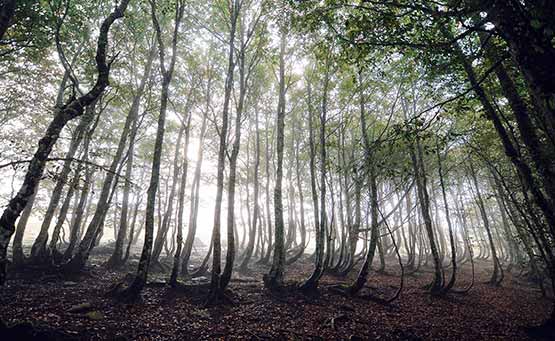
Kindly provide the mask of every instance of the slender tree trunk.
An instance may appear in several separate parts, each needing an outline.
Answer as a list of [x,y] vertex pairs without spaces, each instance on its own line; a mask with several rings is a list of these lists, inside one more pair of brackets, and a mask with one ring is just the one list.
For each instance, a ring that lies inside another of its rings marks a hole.
[[443,288],[444,292],[448,292],[454,286],[456,279],[457,263],[457,259],[456,248],[453,233],[453,229],[451,220],[449,207],[446,194],[443,170],[442,166],[442,162],[439,150],[439,144],[436,143],[436,149],[438,164],[438,171],[440,182],[441,191],[444,205],[445,215],[448,227],[450,247],[451,249],[451,255],[452,273],[449,281]]
[[364,94],[362,73],[359,69],[359,84],[360,122],[361,132],[364,148],[364,163],[369,173],[368,178],[370,189],[370,201],[371,237],[365,260],[358,275],[356,280],[352,283],[348,290],[351,295],[355,295],[362,289],[366,282],[370,268],[372,264],[379,236],[378,210],[378,202],[377,177],[374,162],[372,159],[373,153],[370,139],[368,135],[368,129],[366,117],[365,106],[366,102]]
[[167,235],[170,225],[171,215],[173,211],[173,206],[177,184],[179,180],[179,156],[181,148],[181,143],[186,126],[182,125],[179,131],[175,147],[173,169],[172,181],[167,200],[167,204],[162,218],[162,222],[156,236],[150,262],[159,265],[160,265],[158,260],[162,251],[163,246],[167,240]]
[[224,175],[227,144],[230,99],[233,85],[233,80],[235,64],[234,58],[235,50],[235,39],[237,23],[240,7],[240,1],[234,0],[230,3],[230,34],[228,43],[229,47],[227,74],[225,83],[223,109],[222,112],[222,125],[219,132],[219,143],[217,173],[217,191],[216,195],[212,239],[213,248],[212,253],[212,268],[210,289],[210,293],[207,302],[211,303],[217,301],[221,295],[221,286],[220,282],[221,276],[221,242],[220,238],[221,220],[221,211],[224,181]]
[[[329,80],[330,56],[328,55],[326,63],[326,71],[324,76],[322,102],[320,117],[320,137],[319,141],[320,147],[320,191],[319,224],[316,231],[317,234],[315,267],[312,274],[301,286],[301,290],[309,291],[317,289],[319,281],[323,273],[324,269],[325,240],[327,228],[326,197],[326,135],[327,107]],[[312,112],[309,121],[309,139],[313,140],[312,133]],[[311,163],[314,163],[313,157],[311,154]],[[311,153],[313,148],[311,141]],[[311,168],[315,166],[311,164]]]
[[274,194],[275,239],[274,241],[272,265],[269,273],[264,276],[264,282],[266,287],[272,290],[280,288],[283,284],[284,269],[285,263],[285,245],[282,191],[283,167],[284,133],[285,101],[285,55],[287,30],[282,26],[280,34],[279,82],[279,94],[277,116],[276,120],[277,132],[277,144],[276,148],[277,164]]
[[23,265],[25,261],[25,256],[23,250],[23,239],[26,226],[29,219],[31,215],[36,195],[38,191],[35,191],[29,200],[18,221],[15,233],[13,245],[12,250],[13,263],[15,267],[19,267]]
[[[236,108],[235,127],[235,137],[229,161],[229,172],[227,198],[228,207],[227,216],[227,244],[226,261],[220,282],[220,287],[223,291],[228,284],[231,278],[236,253],[235,246],[235,240],[234,231],[236,226],[235,219],[235,191],[236,183],[237,161],[240,149],[241,133],[241,128],[247,88],[247,84],[248,70],[245,69],[245,62],[246,44],[244,38],[243,28],[241,26],[240,43],[241,46],[238,59],[239,81],[240,86],[238,103]],[[255,223],[253,220],[253,229],[255,230]]]
[[490,225],[487,213],[484,204],[481,192],[477,181],[476,172],[473,166],[470,162],[469,168],[470,174],[473,181],[476,192],[476,197],[477,203],[484,225],[488,239],[491,252],[493,260],[494,267],[492,276],[489,283],[493,285],[498,286],[501,284],[502,276],[501,272],[503,271],[497,255],[497,250],[494,243]]
[[273,246],[272,225],[270,206],[270,146],[272,143],[269,137],[269,127],[270,121],[268,111],[266,116],[265,131],[265,176],[266,180],[264,185],[265,193],[265,218],[266,223],[268,244],[265,256],[261,256],[260,263],[268,264],[271,255]]
[[256,147],[255,149],[254,180],[253,214],[252,227],[249,231],[248,241],[244,257],[239,268],[241,271],[246,272],[248,269],[248,264],[253,254],[255,238],[255,234],[260,215],[259,196],[259,179],[260,157],[260,140],[259,121],[259,117],[257,107],[255,107],[255,129],[256,139],[255,143]]
[[199,140],[199,147],[197,153],[197,157],[194,175],[192,183],[191,191],[190,212],[188,224],[188,230],[183,252],[181,267],[181,272],[182,276],[188,276],[188,266],[194,243],[197,225],[197,216],[199,204],[200,179],[202,167],[204,146],[203,145],[206,132],[208,111],[210,110],[210,104],[211,76],[209,76],[207,88],[206,101],[206,108],[203,115]]
[[181,265],[181,256],[183,240],[183,218],[185,194],[185,190],[187,182],[188,168],[188,156],[187,158],[190,135],[191,119],[191,113],[189,113],[185,135],[184,160],[183,158],[181,180],[179,190],[178,198],[177,227],[176,225],[177,233],[176,249],[174,255],[174,260],[172,270],[169,281],[169,285],[175,286],[177,283],[177,279]]

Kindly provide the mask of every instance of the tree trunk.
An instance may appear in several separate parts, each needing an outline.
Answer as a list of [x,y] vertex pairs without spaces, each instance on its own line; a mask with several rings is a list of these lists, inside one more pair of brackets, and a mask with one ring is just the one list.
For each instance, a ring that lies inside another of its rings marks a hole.
[[280,288],[283,284],[283,278],[285,262],[284,227],[282,191],[283,167],[284,133],[285,103],[285,55],[287,30],[282,26],[280,34],[279,82],[279,94],[277,115],[276,119],[277,131],[277,144],[276,149],[277,163],[274,196],[275,237],[273,251],[272,265],[268,274],[264,275],[264,282],[266,287],[272,290]]
[[181,267],[181,272],[182,276],[188,276],[188,270],[189,260],[192,252],[197,226],[197,217],[199,202],[200,179],[202,167],[204,147],[203,145],[206,132],[208,110],[210,110],[210,102],[211,76],[208,80],[206,99],[206,108],[203,115],[199,140],[199,147],[197,153],[197,157],[194,175],[192,183],[191,191],[190,212],[188,224],[188,230],[183,252]]
[[[453,229],[451,220],[449,207],[446,194],[442,162],[439,150],[439,145],[440,144],[436,143],[436,151],[438,163],[438,171],[440,182],[441,191],[444,205],[445,215],[448,227],[450,247],[451,249],[451,253],[452,273],[449,282],[444,286],[443,291],[447,292],[453,288],[456,279],[457,263],[457,259],[456,248],[453,233]],[[442,228],[439,225],[438,228]]]
[[469,169],[470,173],[476,192],[476,197],[477,203],[484,225],[487,235],[492,255],[494,267],[492,276],[489,283],[498,287],[501,283],[502,277],[502,269],[497,255],[497,251],[494,243],[489,222],[488,216],[486,211],[481,193],[476,176],[476,172],[473,166],[470,162]]
[[242,116],[244,109],[247,86],[248,70],[245,69],[245,62],[246,44],[244,40],[244,33],[241,27],[241,46],[238,59],[239,79],[239,97],[236,109],[235,126],[235,136],[231,154],[229,161],[229,172],[227,198],[228,209],[227,214],[227,244],[226,261],[220,282],[220,287],[223,291],[228,284],[231,278],[236,253],[235,246],[235,238],[234,233],[236,225],[235,220],[235,191],[236,183],[237,161],[240,148]]
[[[315,267],[312,274],[301,286],[301,290],[309,291],[317,289],[319,281],[323,273],[324,267],[325,239],[327,228],[326,197],[326,139],[327,101],[329,82],[330,56],[331,51],[329,51],[326,63],[326,71],[324,76],[322,102],[320,117],[320,137],[319,141],[320,149],[320,190],[319,225],[316,229],[316,252]],[[309,124],[309,136],[311,147],[311,177],[313,172],[314,162],[315,155],[312,155],[313,151],[313,131],[312,112],[314,111],[309,109],[310,113]],[[315,187],[314,183],[313,196],[314,201]],[[311,96],[309,92],[308,96]],[[319,211],[315,210],[315,213]]]
[[248,271],[248,264],[252,256],[254,248],[255,236],[257,226],[259,219],[260,214],[259,197],[259,179],[260,157],[260,141],[259,120],[258,109],[256,106],[255,111],[255,129],[256,139],[255,143],[256,147],[255,149],[254,182],[254,188],[253,209],[252,228],[249,228],[249,232],[248,241],[244,257],[239,267],[240,271],[244,272]]
[[33,193],[33,194],[30,198],[18,221],[18,222],[14,238],[12,253],[13,263],[15,267],[19,267],[23,265],[25,261],[25,256],[23,250],[23,239],[26,226],[29,219],[31,215],[34,202],[38,190]]
[[221,220],[221,211],[224,181],[224,175],[227,144],[230,99],[233,86],[233,80],[235,64],[234,58],[235,50],[235,39],[237,23],[240,7],[240,1],[233,0],[230,5],[230,34],[228,43],[229,47],[227,74],[225,83],[223,109],[222,110],[222,125],[219,134],[219,143],[217,173],[217,190],[215,202],[214,220],[212,236],[212,242],[213,246],[212,255],[212,268],[210,290],[207,302],[211,303],[216,301],[220,298],[221,290],[220,284],[221,274],[221,242],[220,238]]
[[185,133],[185,138],[184,157],[182,167],[181,181],[179,187],[178,201],[177,224],[176,228],[177,230],[177,234],[176,249],[174,255],[174,260],[172,270],[169,281],[169,285],[175,286],[177,283],[177,279],[181,265],[181,256],[183,240],[183,218],[185,194],[185,188],[187,183],[188,167],[188,158],[187,156],[190,137],[191,117],[191,113],[188,113],[187,125]]
[[164,214],[163,214],[161,226],[157,233],[151,258],[151,262],[155,264],[159,264],[158,260],[162,251],[163,246],[167,240],[167,233],[169,229],[171,216],[173,209],[173,205],[177,184],[179,180],[179,169],[178,165],[181,146],[181,142],[186,126],[182,125],[178,133],[178,137],[175,146],[173,169],[172,182],[168,196]]

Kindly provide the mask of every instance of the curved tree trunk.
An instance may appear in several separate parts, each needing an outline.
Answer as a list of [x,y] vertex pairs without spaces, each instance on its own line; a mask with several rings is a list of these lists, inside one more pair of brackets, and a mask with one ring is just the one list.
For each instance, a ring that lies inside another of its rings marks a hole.
[[179,180],[179,166],[178,166],[181,143],[186,126],[182,125],[178,133],[178,137],[175,146],[173,169],[172,182],[168,196],[167,203],[160,228],[157,233],[151,258],[151,262],[155,264],[159,264],[158,261],[164,245],[167,240],[167,232],[169,231],[171,215],[173,211],[173,206],[176,188]]
[[494,243],[490,225],[487,213],[485,209],[484,203],[480,189],[477,181],[476,172],[471,162],[469,166],[470,173],[476,192],[476,199],[479,210],[483,221],[492,255],[492,259],[494,267],[491,279],[490,279],[489,283],[496,286],[499,286],[503,277],[502,272],[503,271],[497,255],[497,250]]
[[15,267],[19,267],[23,265],[25,261],[25,256],[23,250],[23,239],[26,226],[29,219],[31,215],[34,202],[36,195],[38,191],[35,191],[29,200],[18,221],[15,233],[12,250],[12,255],[13,263]]
[[[57,179],[56,184],[52,192],[49,203],[38,234],[31,248],[31,262],[40,263],[48,262],[50,252],[47,248],[48,236],[48,232],[57,207],[62,196],[62,191],[68,180],[71,169],[72,160],[76,154],[80,144],[86,134],[88,127],[93,121],[95,112],[94,108],[96,100],[87,107],[72,137],[69,148],[65,156],[65,160],[63,164],[62,169]],[[68,188],[68,194],[71,194],[72,190]]]
[[443,288],[444,292],[448,292],[454,285],[456,280],[457,264],[457,256],[455,243],[453,233],[453,229],[451,220],[449,207],[446,194],[442,164],[442,162],[439,150],[439,146],[440,145],[436,144],[436,150],[438,162],[438,171],[440,182],[441,191],[444,205],[445,215],[448,227],[450,247],[451,249],[451,253],[452,273],[449,281]]

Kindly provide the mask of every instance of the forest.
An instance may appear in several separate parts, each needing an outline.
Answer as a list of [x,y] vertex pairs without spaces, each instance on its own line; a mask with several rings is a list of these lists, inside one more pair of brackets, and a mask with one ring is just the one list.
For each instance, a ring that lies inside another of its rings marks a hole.
[[0,0],[0,340],[555,340],[555,0]]

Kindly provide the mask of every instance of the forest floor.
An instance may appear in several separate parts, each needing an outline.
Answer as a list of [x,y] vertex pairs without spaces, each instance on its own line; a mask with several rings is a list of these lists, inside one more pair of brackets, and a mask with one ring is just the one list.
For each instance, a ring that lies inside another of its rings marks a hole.
[[[179,291],[162,285],[153,285],[145,288],[141,301],[135,304],[118,303],[105,295],[109,288],[132,269],[119,272],[109,271],[100,266],[102,259],[97,256],[88,272],[78,278],[66,279],[51,273],[29,272],[14,273],[0,294],[0,317],[10,328],[0,326],[0,340],[9,340],[18,329],[24,331],[32,326],[37,340],[126,340],[195,340],[228,339],[263,340],[273,339],[294,340],[388,340],[393,339],[416,340],[534,340],[527,328],[541,323],[550,313],[550,301],[541,297],[538,290],[523,282],[516,276],[507,273],[502,287],[491,287],[485,283],[491,270],[487,262],[476,262],[476,285],[466,294],[450,294],[444,297],[432,297],[423,287],[431,280],[431,271],[406,277],[404,290],[398,300],[388,305],[381,304],[362,298],[345,297],[332,290],[333,285],[347,283],[351,280],[326,275],[322,278],[320,291],[317,295],[307,296],[295,291],[273,294],[263,288],[262,275],[267,269],[260,265],[251,274],[238,276],[231,282],[228,293],[235,304],[205,307],[203,294]],[[389,274],[371,273],[365,291],[384,297],[392,295],[399,284],[398,272],[392,261]],[[307,259],[287,268],[286,281],[300,281],[311,273],[312,265]],[[461,288],[467,285],[471,278],[470,265],[465,265],[456,285]],[[167,275],[155,274],[151,280],[159,281]]]

